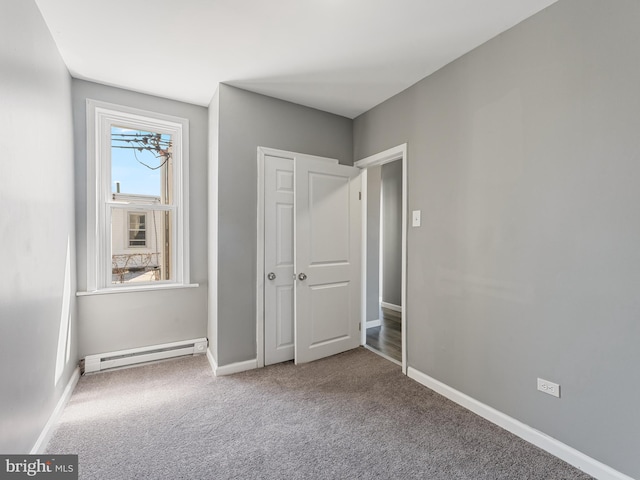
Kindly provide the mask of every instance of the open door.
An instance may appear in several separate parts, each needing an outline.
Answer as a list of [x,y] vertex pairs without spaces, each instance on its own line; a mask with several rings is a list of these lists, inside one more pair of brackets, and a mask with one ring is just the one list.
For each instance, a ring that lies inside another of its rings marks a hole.
[[300,158],[295,161],[295,261],[296,268],[295,295],[295,364],[309,362],[358,347],[360,343],[359,329],[361,302],[360,275],[361,222],[360,187],[360,172],[358,168],[324,162],[312,159]]

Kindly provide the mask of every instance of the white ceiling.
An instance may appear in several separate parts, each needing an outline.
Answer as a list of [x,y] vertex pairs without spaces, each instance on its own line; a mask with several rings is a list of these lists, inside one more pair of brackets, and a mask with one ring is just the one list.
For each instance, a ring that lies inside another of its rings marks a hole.
[[467,52],[551,4],[557,0],[178,0],[36,0],[63,58],[74,77],[205,106],[209,104],[219,82],[353,118],[403,90]]

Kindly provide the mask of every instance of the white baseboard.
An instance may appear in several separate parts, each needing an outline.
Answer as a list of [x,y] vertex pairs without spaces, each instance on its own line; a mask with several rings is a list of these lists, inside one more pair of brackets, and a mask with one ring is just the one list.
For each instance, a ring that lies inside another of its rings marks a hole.
[[600,480],[632,480],[634,479],[541,432],[443,383],[409,366],[407,375],[414,380],[495,424],[572,465],[590,475]]
[[379,319],[375,319],[377,320],[371,320],[366,322],[366,327],[367,329],[370,328],[381,326],[381,320]]
[[257,359],[254,359],[246,361],[233,363],[228,365],[218,366],[217,363],[214,372],[215,376],[222,376],[229,375],[246,371],[258,368]]
[[206,351],[206,356],[209,363],[214,374],[215,376],[215,373],[218,367],[217,368],[217,363],[209,347]]
[[257,359],[250,360],[231,364],[222,366],[218,366],[218,365],[210,349],[207,347],[206,355],[212,370],[215,376],[222,376],[229,375],[241,372],[258,368]]
[[380,303],[381,307],[386,309],[400,313],[403,311],[402,307],[397,305],[381,301]]
[[55,425],[57,422],[63,410],[67,404],[80,377],[80,368],[76,367],[53,411],[43,429],[41,433],[30,452],[30,454],[41,454],[43,453],[53,433]]

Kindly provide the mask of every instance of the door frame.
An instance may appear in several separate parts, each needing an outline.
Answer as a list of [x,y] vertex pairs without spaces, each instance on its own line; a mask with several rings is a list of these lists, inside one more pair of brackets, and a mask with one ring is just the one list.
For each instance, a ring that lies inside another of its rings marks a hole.
[[264,210],[265,206],[264,201],[264,187],[265,157],[270,156],[291,159],[295,162],[296,159],[308,159],[325,161],[339,165],[339,160],[330,158],[298,153],[271,148],[258,146],[257,151],[257,242],[256,269],[256,350],[257,368],[265,367],[264,350],[264,280],[265,275],[264,266],[264,237],[265,233]]
[[401,323],[402,335],[402,373],[407,375],[407,326],[408,322],[407,307],[407,245],[408,211],[408,172],[407,143],[405,143],[357,161],[353,165],[363,170],[362,179],[362,260],[361,286],[362,290],[361,335],[361,344],[366,346],[366,330],[367,270],[367,217],[366,212],[368,199],[367,194],[367,168],[386,164],[398,160],[402,160],[402,250],[401,283],[402,317]]

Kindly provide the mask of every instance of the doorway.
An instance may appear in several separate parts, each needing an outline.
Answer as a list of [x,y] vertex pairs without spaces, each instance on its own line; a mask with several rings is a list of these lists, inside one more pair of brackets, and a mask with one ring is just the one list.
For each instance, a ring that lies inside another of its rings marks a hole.
[[407,361],[406,262],[407,216],[407,148],[405,144],[355,162],[356,166],[363,169],[363,240],[363,305],[361,341],[365,347],[402,366],[402,370],[406,375]]
[[366,345],[395,363],[402,364],[402,324],[401,273],[402,258],[401,254],[402,236],[402,161],[399,159],[382,165],[372,166],[367,169],[367,260]]
[[258,206],[257,311],[256,334],[258,367],[294,359],[296,363],[304,363],[355,348],[360,344],[359,324],[360,320],[361,231],[360,170],[354,167],[338,164],[337,160],[259,147],[258,152]]

